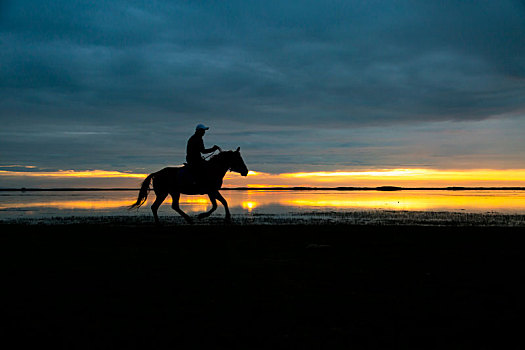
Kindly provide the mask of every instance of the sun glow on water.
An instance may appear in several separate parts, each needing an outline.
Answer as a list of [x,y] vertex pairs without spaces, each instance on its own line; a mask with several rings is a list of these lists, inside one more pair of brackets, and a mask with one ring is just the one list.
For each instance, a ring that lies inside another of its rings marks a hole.
[[247,212],[252,212],[252,210],[258,206],[258,203],[254,201],[243,201],[241,204],[242,208],[243,208],[249,211]]
[[[525,214],[525,191],[396,191],[392,192],[378,191],[303,191],[250,190],[246,191],[222,191],[233,214],[276,214],[297,213],[313,211],[358,211],[362,210],[429,211],[518,213]],[[30,192],[0,196],[0,218],[27,217],[37,217],[44,214],[50,216],[87,215],[151,215],[150,207],[155,199],[154,193],[150,193],[148,200],[140,209],[129,211],[128,207],[135,202],[137,193],[133,191],[105,191],[95,192],[87,191],[85,192],[57,192],[35,193]],[[212,206],[208,196],[188,196],[182,195],[179,202],[182,209],[192,215],[209,210]],[[163,215],[177,215],[171,207],[171,200],[168,196],[161,207],[160,212]],[[215,215],[224,215],[224,207],[218,202],[218,209]]]

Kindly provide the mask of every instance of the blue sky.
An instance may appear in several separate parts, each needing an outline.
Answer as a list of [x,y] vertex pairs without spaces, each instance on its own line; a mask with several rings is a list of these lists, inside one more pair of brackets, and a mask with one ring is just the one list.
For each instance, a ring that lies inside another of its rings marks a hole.
[[525,159],[525,2],[519,1],[116,1],[0,1],[0,165],[37,166],[23,171],[70,169],[77,170],[101,169],[146,173],[184,162],[185,143],[197,123],[211,125],[204,143],[230,149],[240,146],[249,168],[270,173],[355,169],[411,168],[461,169],[482,168],[504,169],[525,168]]

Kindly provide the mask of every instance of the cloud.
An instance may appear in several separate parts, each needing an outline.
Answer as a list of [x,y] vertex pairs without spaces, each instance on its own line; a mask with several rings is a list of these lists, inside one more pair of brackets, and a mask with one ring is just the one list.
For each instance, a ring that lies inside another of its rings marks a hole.
[[240,120],[262,117],[257,123],[293,123],[297,121],[314,125],[343,124],[393,123],[406,120],[480,119],[519,108],[524,90],[525,66],[524,24],[522,20],[525,10],[520,2],[477,3],[449,2],[445,5],[418,4],[413,2],[299,2],[286,5],[279,2],[213,4],[209,3],[169,5],[169,3],[99,2],[37,1],[30,3],[9,2],[2,22],[3,66],[2,78],[4,92],[17,92],[19,107],[31,97],[41,104],[56,103],[51,112],[77,103],[80,111],[87,106],[93,106],[102,111],[103,117],[128,118],[126,111],[131,107],[142,113],[149,109],[154,111],[148,118],[162,119],[166,113],[202,116],[214,112],[214,118]]
[[[6,134],[13,135],[1,143],[3,152],[13,162],[34,162],[37,154],[55,166],[77,160],[90,166],[107,165],[135,166],[141,162],[154,166],[183,157],[184,143],[193,125],[208,120],[219,133],[247,130],[253,133],[233,138],[258,154],[271,154],[269,158],[258,158],[258,163],[268,168],[300,164],[345,164],[345,150],[354,149],[344,137],[320,139],[314,135],[322,129],[328,134],[358,128],[387,127],[399,134],[410,124],[479,121],[502,118],[523,119],[525,84],[525,7],[522,1],[475,2],[351,1],[172,2],[168,1],[33,1],[29,2],[3,1],[0,13],[0,118]],[[360,138],[360,147],[389,153],[397,149],[375,140]],[[371,161],[365,153],[354,161],[367,164]],[[106,134],[79,135],[103,129]],[[331,155],[321,154],[327,147],[336,151]],[[432,159],[422,157],[419,163],[433,163]],[[224,140],[210,138],[211,143],[220,143]],[[408,150],[412,142],[405,141],[404,147]],[[171,146],[178,151],[166,152]]]

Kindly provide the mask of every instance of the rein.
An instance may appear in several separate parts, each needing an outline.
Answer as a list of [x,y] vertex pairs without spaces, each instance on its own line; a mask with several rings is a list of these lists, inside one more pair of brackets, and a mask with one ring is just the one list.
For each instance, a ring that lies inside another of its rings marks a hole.
[[[211,157],[215,155],[215,156],[219,156],[219,155],[224,152],[223,151],[219,151],[219,153],[214,153],[217,151],[213,151],[212,153],[205,157],[202,158],[205,160],[206,160]],[[232,171],[231,168],[231,166],[229,166],[227,170],[228,171]]]
[[214,150],[212,153],[207,156],[206,155],[203,159],[207,160],[209,158],[214,155],[215,155],[216,150],[215,152]]

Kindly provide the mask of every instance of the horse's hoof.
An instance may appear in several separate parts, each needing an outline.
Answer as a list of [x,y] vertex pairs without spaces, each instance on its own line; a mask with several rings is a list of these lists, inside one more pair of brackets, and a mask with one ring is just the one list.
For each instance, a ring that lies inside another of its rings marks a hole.
[[195,224],[194,223],[194,221],[190,218],[186,218],[187,223],[191,225]]
[[224,223],[227,224],[231,224],[232,222],[232,221],[231,217],[226,217]]
[[207,217],[208,215],[205,214],[207,213],[200,213],[202,214],[198,214],[197,217],[198,219],[202,219]]

